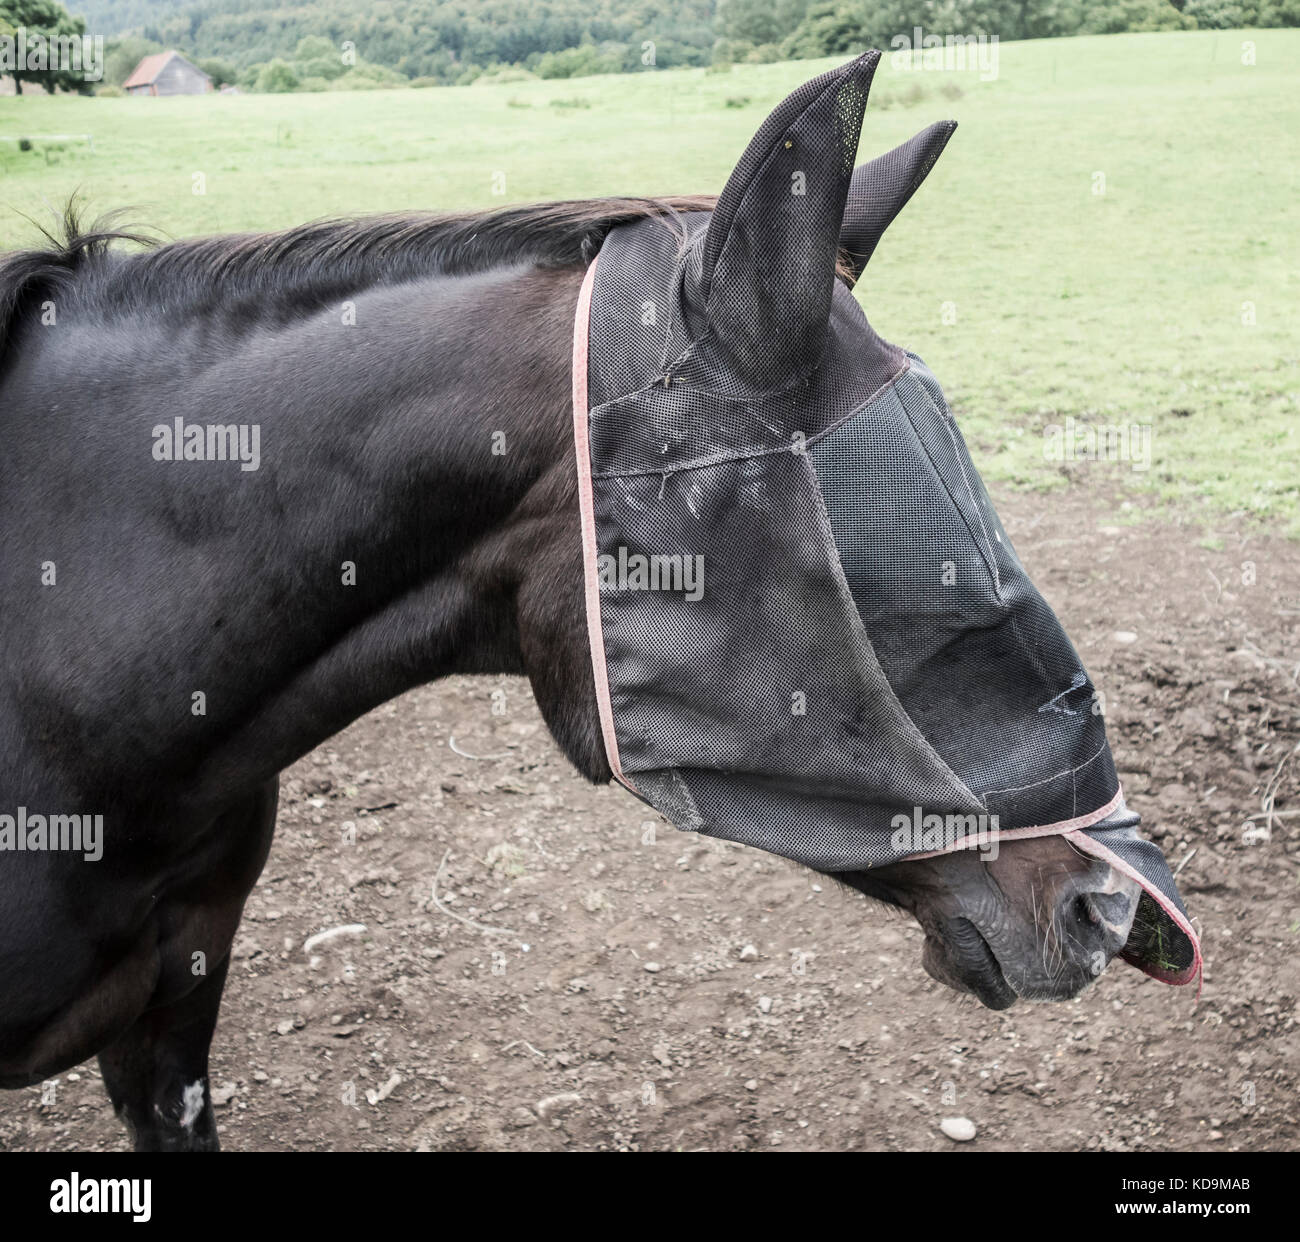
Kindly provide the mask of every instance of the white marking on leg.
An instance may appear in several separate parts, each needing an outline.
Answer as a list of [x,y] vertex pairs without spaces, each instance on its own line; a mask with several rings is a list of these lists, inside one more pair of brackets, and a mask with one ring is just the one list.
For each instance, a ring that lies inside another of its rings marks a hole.
[[182,1095],[182,1102],[183,1110],[180,1119],[180,1125],[187,1130],[191,1128],[204,1109],[205,1093],[205,1084],[202,1078],[184,1088]]

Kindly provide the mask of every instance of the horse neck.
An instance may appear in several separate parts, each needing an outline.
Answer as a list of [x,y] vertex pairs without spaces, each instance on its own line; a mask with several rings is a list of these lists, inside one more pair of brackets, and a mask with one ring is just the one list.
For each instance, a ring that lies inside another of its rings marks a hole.
[[[139,323],[101,329],[101,353],[133,341],[120,398],[132,408],[97,416],[120,419],[100,458],[84,458],[85,503],[53,520],[78,524],[69,541],[88,561],[63,579],[93,617],[103,645],[80,643],[71,630],[52,648],[54,679],[60,655],[80,665],[75,736],[96,739],[95,765],[125,785],[138,776],[184,788],[201,803],[267,778],[380,702],[450,672],[523,671],[513,606],[529,526],[557,506],[555,475],[568,459],[569,341],[579,273],[519,269],[370,290],[349,303],[288,324],[238,325],[238,347],[214,347],[230,326],[203,315],[144,340]],[[229,461],[158,461],[142,450],[156,426],[257,425],[261,456],[255,471]],[[112,727],[133,713],[135,728]]]

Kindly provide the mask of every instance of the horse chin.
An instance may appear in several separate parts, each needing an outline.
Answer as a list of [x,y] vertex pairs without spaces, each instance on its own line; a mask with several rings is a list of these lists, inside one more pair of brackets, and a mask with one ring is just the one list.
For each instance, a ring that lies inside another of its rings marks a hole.
[[953,919],[945,928],[941,938],[932,931],[927,932],[923,952],[923,966],[933,979],[957,991],[971,994],[990,1010],[1005,1010],[1016,1002],[1018,994],[1007,977],[985,938],[968,919]]

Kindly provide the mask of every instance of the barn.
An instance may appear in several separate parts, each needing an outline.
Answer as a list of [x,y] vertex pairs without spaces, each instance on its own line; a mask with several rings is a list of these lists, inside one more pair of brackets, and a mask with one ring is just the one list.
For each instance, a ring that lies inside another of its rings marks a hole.
[[176,50],[144,56],[122,87],[128,94],[159,96],[203,94],[213,91],[213,80],[209,75],[189,61]]

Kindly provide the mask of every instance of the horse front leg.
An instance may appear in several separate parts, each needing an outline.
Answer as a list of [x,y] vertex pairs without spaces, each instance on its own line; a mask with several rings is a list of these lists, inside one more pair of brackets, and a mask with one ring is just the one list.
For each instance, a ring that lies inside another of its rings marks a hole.
[[[117,1115],[125,1122],[137,1151],[215,1151],[219,1149],[208,1079],[208,1056],[229,965],[229,954],[245,901],[265,863],[273,835],[278,795],[278,777],[262,784],[222,815],[205,835],[215,846],[203,860],[195,886],[172,895],[170,951],[162,953],[172,984],[167,1000],[146,1008],[127,1031],[98,1054],[104,1081]],[[179,995],[175,980],[188,976],[195,946],[205,943],[209,970],[190,990]]]
[[99,1064],[115,1112],[128,1128],[136,1151],[218,1151],[219,1146],[208,1080],[209,1047],[215,1027],[229,961],[228,956],[186,995],[173,1003],[146,1010],[124,1034],[99,1054]]

